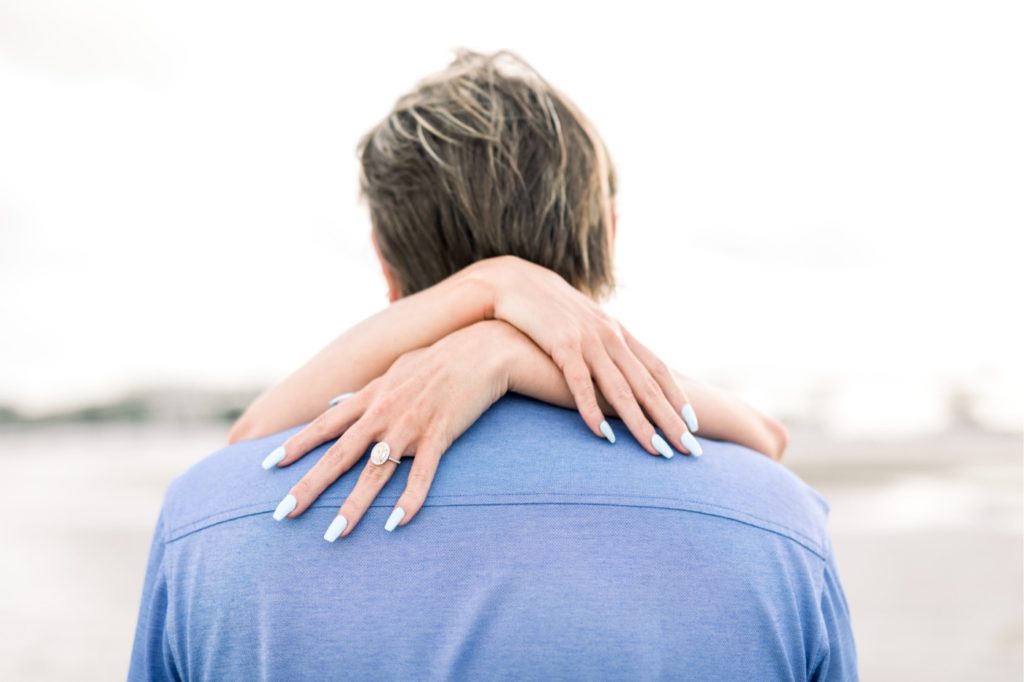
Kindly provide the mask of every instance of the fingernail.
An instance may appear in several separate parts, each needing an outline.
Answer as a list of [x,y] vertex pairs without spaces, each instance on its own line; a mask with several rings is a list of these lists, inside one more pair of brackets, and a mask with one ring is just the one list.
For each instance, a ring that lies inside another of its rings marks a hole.
[[284,447],[283,445],[276,448],[264,458],[261,465],[264,470],[268,470],[270,469],[282,461],[286,455]]
[[657,452],[667,459],[673,458],[674,454],[672,450],[664,439],[658,434],[654,434],[651,439],[651,444]]
[[684,432],[681,438],[682,443],[685,449],[689,451],[691,455],[698,457],[702,456],[703,452],[700,444],[696,438],[689,432]]
[[685,422],[690,432],[695,433],[699,431],[699,422],[691,404],[687,403],[681,408],[681,416]]
[[339,395],[333,398],[329,402],[329,407],[333,407],[354,395],[355,394],[351,392],[347,392]]
[[297,504],[297,500],[293,495],[289,494],[283,498],[277,506],[273,514],[273,517],[276,521],[280,521],[296,508]]
[[613,444],[617,441],[614,433],[612,429],[606,420],[603,420],[600,424],[600,429],[604,436],[609,442]]
[[333,543],[347,527],[347,519],[343,516],[338,514],[329,526],[324,535],[324,540]]
[[385,529],[387,532],[391,532],[396,528],[399,523],[405,516],[405,511],[400,507],[395,507],[386,522]]

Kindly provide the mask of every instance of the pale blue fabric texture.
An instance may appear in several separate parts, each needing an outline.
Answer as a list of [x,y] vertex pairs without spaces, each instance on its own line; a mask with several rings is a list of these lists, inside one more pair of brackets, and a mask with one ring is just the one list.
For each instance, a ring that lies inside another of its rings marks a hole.
[[170,486],[153,542],[129,675],[130,679],[249,680],[611,680],[855,680],[856,660],[846,601],[835,570],[824,500],[782,466],[739,446],[702,439],[704,458],[650,456],[632,441],[621,421],[610,422],[620,436],[615,446],[593,436],[574,412],[507,395],[458,440],[443,459],[427,503],[412,523],[389,534],[382,527],[404,486],[410,463],[406,460],[352,535],[331,545],[321,538],[363,465],[336,482],[300,519],[274,522],[270,514],[279,500],[325,450],[319,449],[291,467],[265,472],[259,461],[293,431],[228,447],[199,462]]

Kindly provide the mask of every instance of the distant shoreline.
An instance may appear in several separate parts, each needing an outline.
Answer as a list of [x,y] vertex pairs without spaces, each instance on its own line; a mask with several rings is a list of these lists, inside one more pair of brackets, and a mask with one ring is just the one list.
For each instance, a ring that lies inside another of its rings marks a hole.
[[105,423],[229,423],[234,421],[260,392],[255,389],[244,389],[224,391],[193,389],[148,389],[134,391],[120,398],[32,415],[8,405],[0,405],[0,426],[16,425],[23,426],[60,424]]
[[[13,406],[0,404],[0,429],[42,427],[61,424],[203,424],[220,425],[233,423],[262,390],[257,388],[243,388],[227,390],[171,387],[138,389],[127,393],[120,397],[36,414],[27,413]],[[890,443],[926,438],[944,439],[947,433],[955,437],[964,434],[999,438],[1010,437],[1022,439],[1021,428],[995,427],[973,417],[971,407],[963,394],[953,393],[950,397],[949,419],[937,428],[880,439]],[[846,442],[872,441],[870,430],[866,429],[863,434],[831,435],[828,422],[819,415],[795,414],[776,415],[793,431],[814,439],[836,439]]]

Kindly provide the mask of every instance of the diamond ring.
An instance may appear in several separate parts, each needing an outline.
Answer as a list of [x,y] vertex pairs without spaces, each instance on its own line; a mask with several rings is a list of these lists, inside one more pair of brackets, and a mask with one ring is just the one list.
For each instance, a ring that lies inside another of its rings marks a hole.
[[385,441],[377,442],[370,453],[370,461],[376,465],[382,465],[389,460],[396,463],[400,463],[400,459],[391,456],[390,446]]

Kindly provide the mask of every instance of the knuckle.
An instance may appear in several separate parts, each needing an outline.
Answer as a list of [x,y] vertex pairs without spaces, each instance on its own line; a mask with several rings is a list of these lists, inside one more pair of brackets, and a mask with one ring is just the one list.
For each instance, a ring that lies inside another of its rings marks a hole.
[[[439,424],[431,424],[425,431],[423,436],[420,441],[419,450],[436,453],[445,453],[455,438],[449,435],[448,430]],[[418,475],[423,472],[417,472]],[[412,470],[409,475],[412,475]]]
[[430,487],[432,477],[428,471],[421,470],[412,470],[409,475],[407,492],[412,492],[416,494],[423,495]]
[[627,384],[623,383],[618,383],[612,388],[611,392],[610,399],[620,405],[634,402],[635,398],[633,392]]
[[660,385],[648,373],[645,377],[640,388],[640,394],[646,404],[652,404],[662,396],[662,391]]
[[597,333],[601,339],[607,340],[612,339],[622,339],[617,324],[603,312],[598,315],[596,326]]
[[342,466],[344,462],[344,456],[345,452],[340,441],[329,448],[323,456],[323,460],[325,464],[333,468],[338,468]]
[[602,315],[599,319],[599,328],[603,338],[620,345],[625,345],[625,339],[622,328],[617,321],[606,314],[602,313]]
[[314,491],[308,478],[304,477],[297,482],[292,488],[291,493],[293,495],[299,500],[305,500],[313,498],[314,494]]
[[599,323],[595,326],[591,326],[584,332],[580,334],[580,346],[586,349],[590,349],[603,346],[605,333],[603,324]]
[[329,416],[329,412],[323,412],[315,418],[309,427],[309,431],[313,434],[320,436],[325,435],[330,432],[331,424],[331,417]]
[[589,414],[595,418],[599,417],[603,418],[598,403],[596,395],[593,391],[587,391],[577,398],[577,404],[579,409],[584,412]]
[[375,429],[381,425],[386,423],[389,412],[387,405],[379,401],[375,401],[363,414],[363,420],[365,420],[365,425],[371,429]]
[[565,373],[566,382],[570,385],[585,390],[590,387],[591,381],[590,373],[583,366],[579,366],[568,369]]
[[381,415],[391,410],[395,403],[395,395],[389,391],[382,391],[377,395],[371,408],[372,412],[376,415]]
[[[385,480],[389,477],[388,464],[390,464],[390,460],[384,462],[383,464],[379,465],[367,460],[367,464],[364,468],[363,474],[368,480],[375,481]],[[397,457],[397,453],[393,450],[390,456]]]
[[382,484],[386,479],[386,475],[385,466],[380,466],[370,463],[368,463],[360,477],[361,482],[375,488]]
[[344,501],[339,509],[338,513],[346,518],[347,522],[347,526],[342,534],[344,536],[352,532],[361,519],[364,512],[359,505],[351,496]]
[[356,397],[367,399],[372,399],[381,387],[383,380],[383,376],[379,376],[371,380],[361,389],[356,393]]
[[578,330],[574,330],[565,334],[562,339],[560,344],[562,348],[568,355],[572,356],[579,355],[583,346],[584,337]]
[[425,391],[413,399],[411,403],[403,413],[389,425],[389,431],[402,435],[411,440],[421,428],[420,423],[434,412],[434,407],[436,400],[436,396],[433,392]]
[[671,373],[666,363],[659,359],[654,359],[650,365],[649,370],[655,378],[661,381],[668,381],[671,377]]
[[[423,484],[415,484],[411,481],[403,496],[409,508],[405,511],[417,510],[425,503],[426,494],[425,490],[418,487]],[[410,474],[410,479],[413,477]]]

